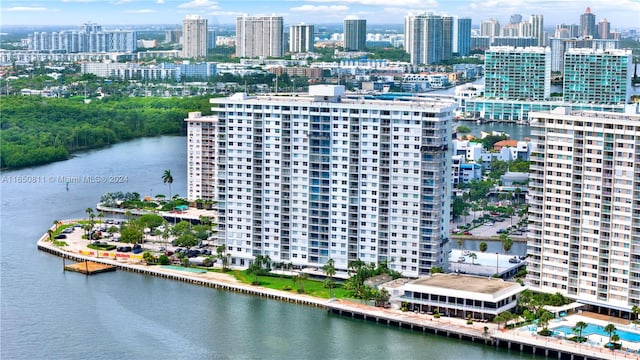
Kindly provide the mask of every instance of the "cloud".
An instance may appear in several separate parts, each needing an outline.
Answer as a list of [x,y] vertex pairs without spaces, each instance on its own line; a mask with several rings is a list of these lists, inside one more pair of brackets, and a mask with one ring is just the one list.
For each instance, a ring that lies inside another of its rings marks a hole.
[[52,11],[52,10],[45,7],[38,7],[18,6],[14,6],[16,7],[12,7],[3,9],[4,11],[9,12],[39,12]]
[[123,12],[128,13],[135,13],[140,14],[155,13],[156,11],[157,10],[149,9],[138,9],[134,10],[127,10]]
[[207,0],[192,0],[192,1],[179,5],[178,8],[206,8],[215,9],[219,8],[218,3],[213,1]]
[[241,12],[229,11],[211,11],[213,12],[208,12],[207,15],[211,16],[230,17],[236,17],[244,15],[245,14]]
[[[306,0],[309,2],[326,2],[339,3],[354,4],[368,6],[390,6],[390,0]],[[425,6],[425,1],[421,0],[393,0],[393,6]],[[429,1],[430,4],[432,2],[437,5],[436,1]]]
[[304,5],[296,7],[290,8],[290,11],[309,12],[345,12],[349,10],[349,7],[344,5]]
[[156,3],[159,4],[164,4],[165,2],[165,0],[156,0]]

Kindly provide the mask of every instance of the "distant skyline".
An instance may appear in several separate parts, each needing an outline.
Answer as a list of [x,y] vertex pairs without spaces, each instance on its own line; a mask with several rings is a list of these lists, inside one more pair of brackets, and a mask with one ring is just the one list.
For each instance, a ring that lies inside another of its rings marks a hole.
[[356,16],[361,19],[366,19],[368,24],[402,24],[405,16],[410,12],[415,13],[430,12],[470,18],[475,26],[482,20],[493,18],[503,24],[508,23],[511,14],[521,14],[526,21],[531,14],[544,14],[544,27],[550,27],[560,23],[579,24],[580,18],[588,5],[598,21],[605,18],[610,22],[612,30],[624,28],[640,28],[640,0],[601,0],[590,2],[572,0],[357,0],[175,0],[2,0],[0,7],[0,25],[60,25],[79,26],[89,20],[106,26],[113,25],[180,24],[186,15],[196,14],[207,18],[210,26],[235,23],[235,17],[242,15],[268,15],[275,14],[284,17],[285,26],[302,22],[313,24],[341,23],[346,16]]

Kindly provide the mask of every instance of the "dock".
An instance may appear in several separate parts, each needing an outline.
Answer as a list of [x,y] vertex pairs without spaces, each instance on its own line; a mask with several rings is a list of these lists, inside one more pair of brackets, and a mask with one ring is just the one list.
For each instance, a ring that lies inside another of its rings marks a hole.
[[89,261],[85,261],[83,262],[79,262],[67,265],[64,266],[64,270],[67,271],[78,272],[87,275],[91,275],[106,272],[116,271],[116,266],[100,263]]

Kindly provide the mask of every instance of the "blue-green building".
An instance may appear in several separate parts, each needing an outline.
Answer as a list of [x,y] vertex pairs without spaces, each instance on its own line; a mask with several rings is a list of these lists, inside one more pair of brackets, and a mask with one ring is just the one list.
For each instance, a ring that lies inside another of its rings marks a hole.
[[550,49],[539,47],[516,48],[515,47],[492,47],[485,53],[485,97],[490,99],[507,100],[546,100],[550,97],[551,62]]
[[630,102],[631,82],[633,71],[632,55],[630,50],[597,50],[576,48],[566,50],[564,61],[563,99],[568,102],[573,102],[599,104],[624,104]]

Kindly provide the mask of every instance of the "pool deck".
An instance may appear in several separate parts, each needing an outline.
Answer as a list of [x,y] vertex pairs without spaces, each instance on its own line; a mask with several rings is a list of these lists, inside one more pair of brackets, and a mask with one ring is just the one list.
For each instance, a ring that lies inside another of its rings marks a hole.
[[[573,314],[565,317],[566,321],[552,321],[549,325],[549,329],[552,330],[561,326],[574,327],[577,322],[582,321],[588,324],[598,325],[603,327],[612,322],[616,326],[617,330],[639,334],[640,336],[640,329],[635,328],[633,324],[621,324],[622,319],[607,317],[607,321],[602,320],[603,315],[587,312]],[[604,348],[604,345],[609,342],[609,337],[597,334],[590,334],[587,336],[588,340],[586,343],[581,344],[582,347],[589,347],[604,351],[612,352]],[[634,358],[638,358],[638,351],[640,351],[640,343],[636,342],[621,340],[622,348],[633,352]],[[572,341],[564,340],[560,340],[567,343],[573,343]],[[575,334],[567,334],[566,336],[570,337]],[[626,351],[619,351],[623,353]]]

